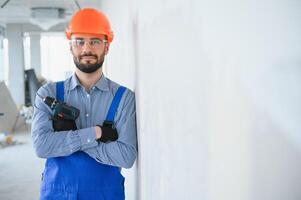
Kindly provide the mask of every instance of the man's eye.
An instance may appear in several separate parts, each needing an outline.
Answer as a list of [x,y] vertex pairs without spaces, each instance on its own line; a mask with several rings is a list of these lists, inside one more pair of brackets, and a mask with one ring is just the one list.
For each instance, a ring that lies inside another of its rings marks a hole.
[[76,40],[76,44],[79,46],[84,46],[85,41],[83,40]]
[[99,45],[100,44],[100,40],[91,40],[90,43],[92,45]]

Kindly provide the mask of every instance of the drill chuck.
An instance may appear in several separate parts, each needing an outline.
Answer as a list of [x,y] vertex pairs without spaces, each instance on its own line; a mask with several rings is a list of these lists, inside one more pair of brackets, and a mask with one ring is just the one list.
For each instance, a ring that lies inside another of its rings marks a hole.
[[52,109],[54,108],[54,107],[57,103],[57,101],[53,98],[48,96],[43,99],[43,100],[46,104],[47,105]]

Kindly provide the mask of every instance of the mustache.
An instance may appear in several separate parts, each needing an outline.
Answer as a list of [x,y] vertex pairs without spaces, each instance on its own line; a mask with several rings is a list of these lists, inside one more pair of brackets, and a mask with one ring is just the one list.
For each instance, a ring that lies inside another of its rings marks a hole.
[[86,53],[81,55],[80,54],[79,59],[81,59],[85,56],[90,56],[96,58],[94,59],[98,59],[98,56],[94,54],[90,53]]

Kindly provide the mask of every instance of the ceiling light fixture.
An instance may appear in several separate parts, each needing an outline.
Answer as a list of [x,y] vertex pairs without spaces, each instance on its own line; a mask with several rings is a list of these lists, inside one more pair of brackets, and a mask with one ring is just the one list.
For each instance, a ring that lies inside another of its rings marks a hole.
[[31,8],[31,15],[30,22],[33,24],[37,25],[43,29],[44,30],[48,30],[53,26],[65,21],[66,21],[66,17],[65,10],[64,8],[46,7],[33,7],[35,8]]

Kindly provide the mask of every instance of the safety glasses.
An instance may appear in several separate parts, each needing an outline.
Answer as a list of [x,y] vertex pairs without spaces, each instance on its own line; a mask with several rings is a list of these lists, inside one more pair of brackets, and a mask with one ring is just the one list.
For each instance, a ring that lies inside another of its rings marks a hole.
[[107,40],[96,38],[89,39],[79,38],[72,38],[71,41],[72,46],[76,47],[77,48],[83,48],[85,45],[86,42],[88,44],[90,48],[96,49],[101,47],[102,46],[107,43]]

